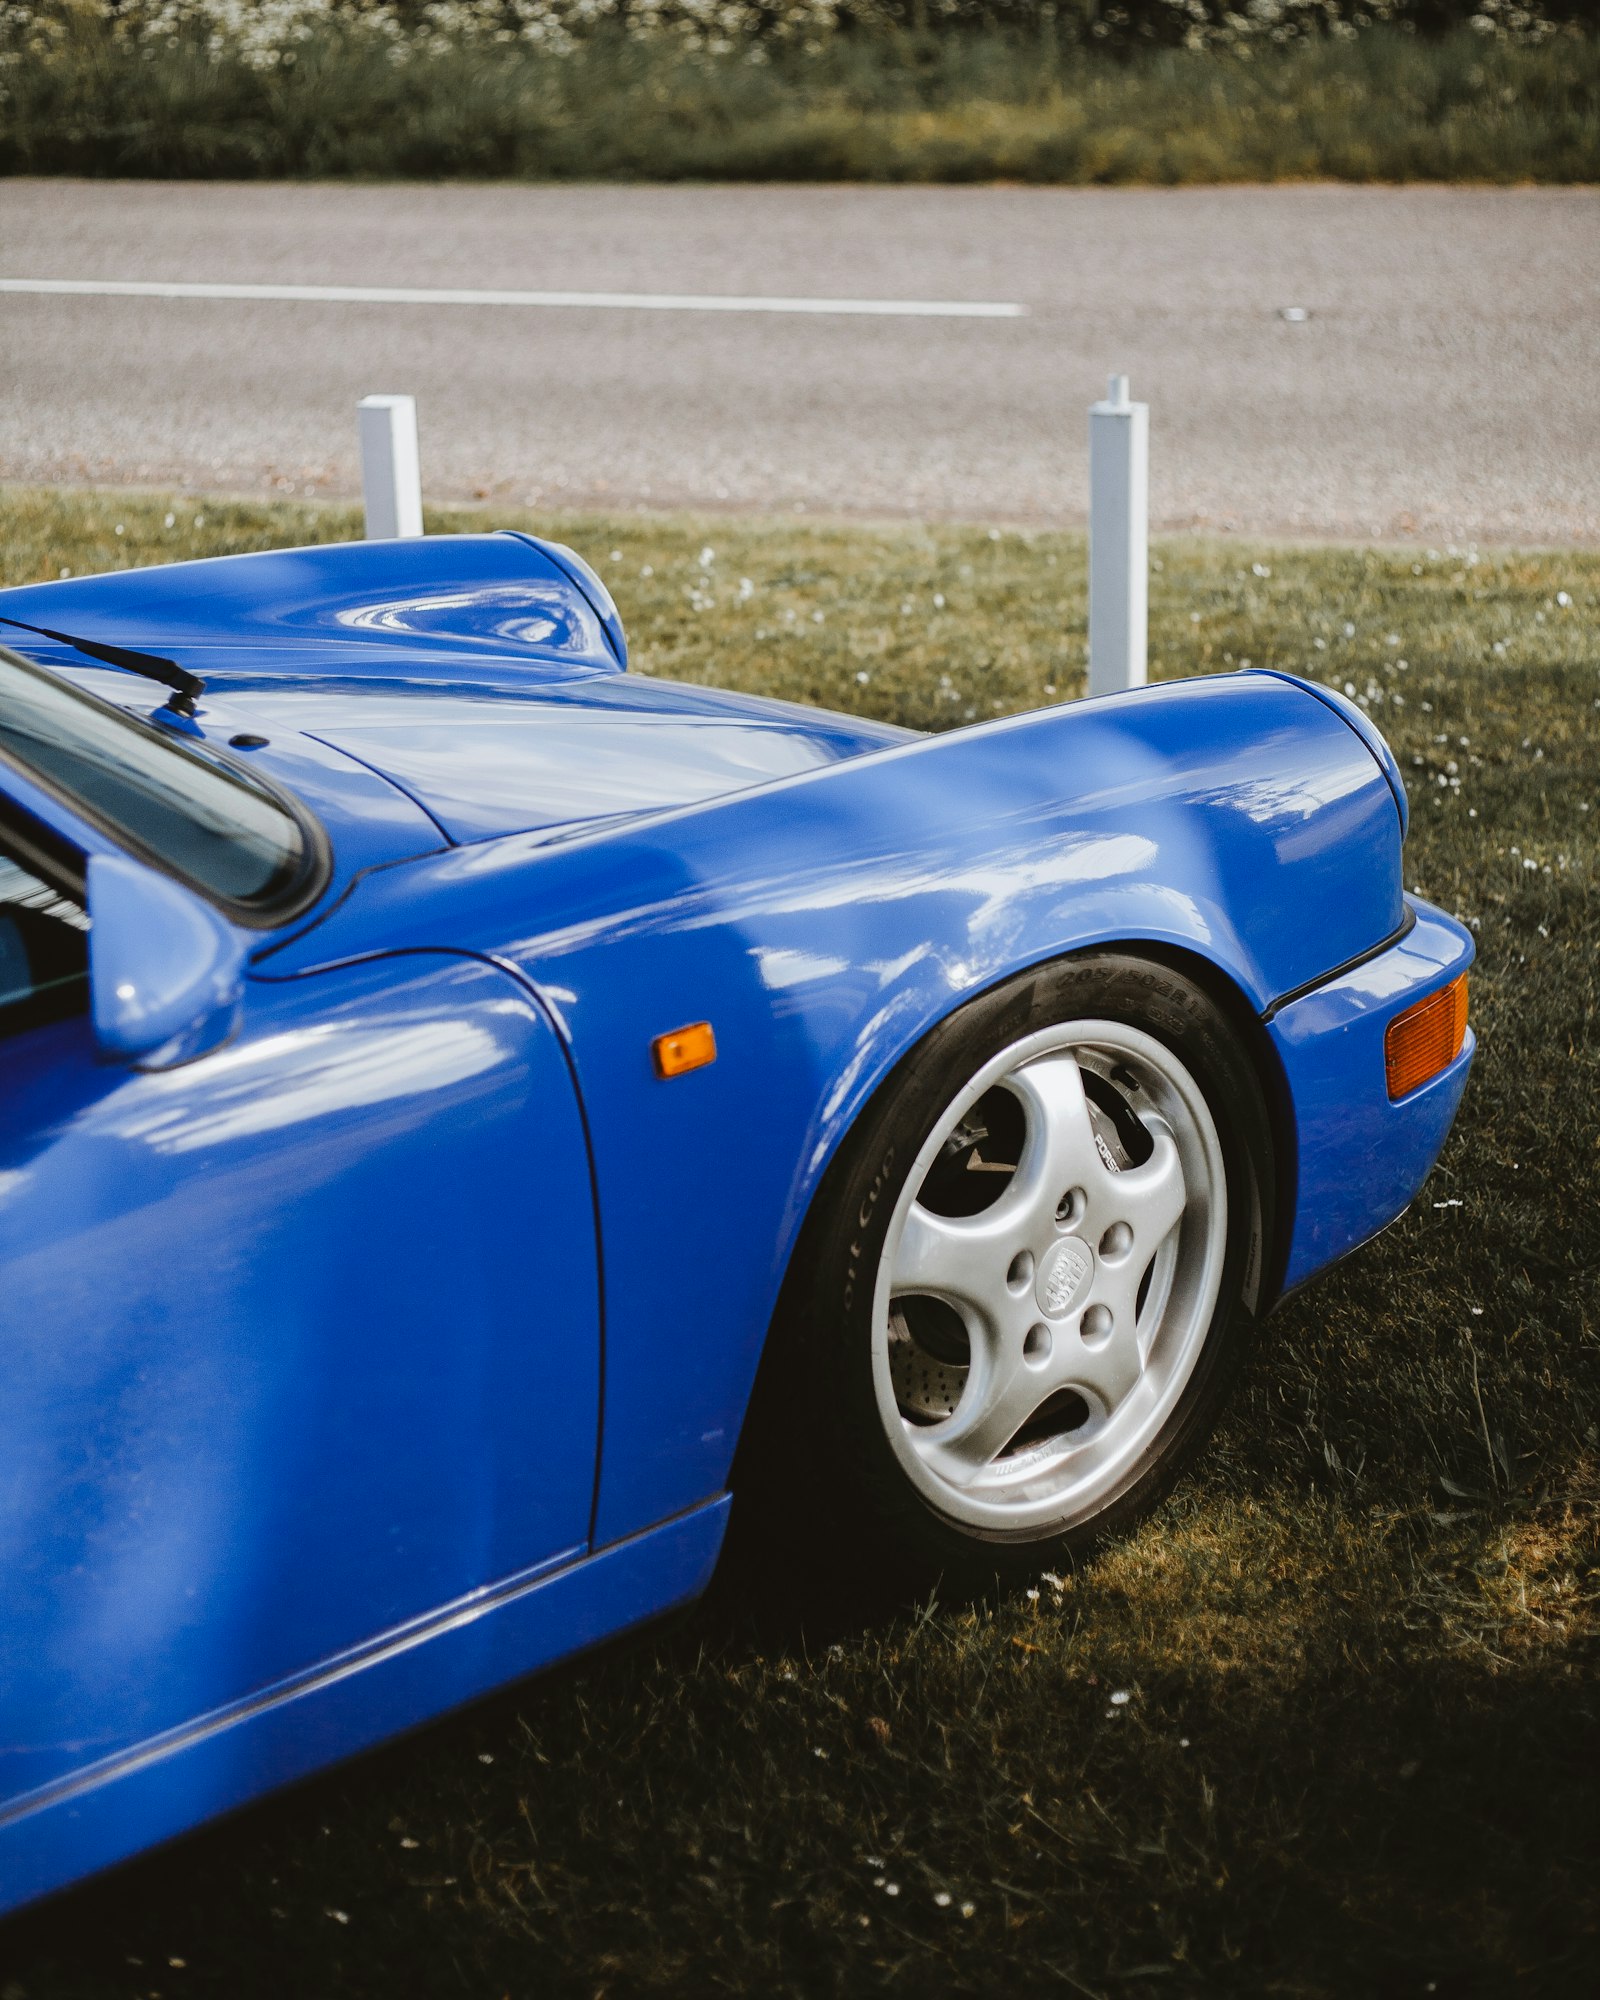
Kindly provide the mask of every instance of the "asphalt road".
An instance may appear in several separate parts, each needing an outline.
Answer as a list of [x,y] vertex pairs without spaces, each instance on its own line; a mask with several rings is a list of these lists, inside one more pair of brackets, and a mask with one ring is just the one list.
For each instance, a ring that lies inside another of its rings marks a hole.
[[1127,191],[954,188],[260,186],[0,181],[0,276],[1020,302],[1025,316],[983,319],[577,308],[0,295],[0,479],[185,484],[212,489],[356,491],[354,401],[371,390],[418,396],[426,493],[558,505],[734,507],[1074,522],[1086,507],[1085,411],[1115,367],[1152,406],[1152,513],[1158,526],[1335,536],[1569,543],[1600,541],[1600,192],[1305,187]]

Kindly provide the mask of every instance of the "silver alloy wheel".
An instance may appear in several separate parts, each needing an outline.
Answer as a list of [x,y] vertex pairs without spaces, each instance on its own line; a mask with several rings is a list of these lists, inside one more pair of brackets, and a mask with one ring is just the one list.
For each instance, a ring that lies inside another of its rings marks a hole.
[[[875,1285],[872,1364],[877,1407],[893,1452],[914,1487],[937,1512],[980,1537],[1029,1539],[1082,1524],[1137,1479],[1195,1368],[1219,1299],[1228,1233],[1226,1170],[1217,1126],[1197,1082],[1171,1049],[1136,1027],[1084,1019],[1037,1032],[1004,1049],[975,1075],[936,1122],[911,1167],[890,1221]],[[989,1172],[998,1193],[974,1213],[942,1213],[924,1202],[935,1165],[959,1156],[967,1169]],[[1008,1099],[1021,1111],[1014,1161],[986,1161],[973,1137],[984,1101],[1018,1123]],[[1132,1160],[1119,1131],[1148,1156]]]

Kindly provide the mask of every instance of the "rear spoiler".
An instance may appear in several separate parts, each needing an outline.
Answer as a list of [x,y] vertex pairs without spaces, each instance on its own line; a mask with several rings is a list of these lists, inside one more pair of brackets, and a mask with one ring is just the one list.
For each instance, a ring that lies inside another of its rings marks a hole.
[[[601,581],[573,552],[517,532],[332,544],[199,560],[0,590],[0,615],[25,626],[53,628],[106,646],[145,649],[189,666],[204,677],[234,673],[255,680],[316,666],[339,676],[386,678],[404,657],[408,668],[437,665],[442,679],[455,679],[470,662],[470,679],[560,678],[622,671],[627,655],[620,619]],[[17,651],[55,657],[51,643],[16,635]]]

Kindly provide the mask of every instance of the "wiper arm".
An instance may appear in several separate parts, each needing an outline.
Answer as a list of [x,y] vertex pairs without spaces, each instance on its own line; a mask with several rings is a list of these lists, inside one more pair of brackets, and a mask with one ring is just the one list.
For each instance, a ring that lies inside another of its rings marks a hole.
[[66,645],[89,657],[140,675],[174,690],[164,707],[176,714],[193,717],[197,699],[204,691],[204,682],[169,658],[109,645],[0,616],[0,624],[36,634]]

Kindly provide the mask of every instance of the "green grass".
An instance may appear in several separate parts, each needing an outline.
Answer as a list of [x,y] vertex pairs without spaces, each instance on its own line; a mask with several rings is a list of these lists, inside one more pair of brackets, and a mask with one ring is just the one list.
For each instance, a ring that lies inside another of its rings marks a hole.
[[335,26],[291,47],[283,65],[255,67],[234,44],[116,36],[93,8],[0,76],[0,172],[192,177],[444,176],[650,180],[1015,181],[1074,184],[1191,183],[1292,179],[1570,181],[1600,179],[1600,36],[1568,33],[1535,45],[1461,31],[1434,40],[1376,27],[1352,37],[1226,50],[1165,49],[1117,57],[1016,32],[869,32],[825,37],[812,52],[781,48],[755,63],[743,38],[722,54],[684,47],[675,38],[599,35],[566,53],[469,40],[397,63],[386,38]]
[[[1162,542],[1152,589],[1152,653],[1161,674],[1275,663],[1355,687],[1390,734],[1413,786],[1407,879],[1477,926],[1473,1011],[1482,1049],[1457,1130],[1421,1200],[1399,1224],[1271,1321],[1226,1424],[1192,1476],[1146,1528],[1080,1572],[987,1609],[806,1599],[748,1547],[707,1604],[670,1627],[516,1690],[0,1929],[0,1987],[13,2000],[112,1995],[801,1993],[1175,1995],[1568,1994],[1589,1985],[1600,1946],[1600,1352],[1600,910],[1594,881],[1600,796],[1600,555],[1381,550]],[[644,668],[938,725],[1072,695],[1082,687],[1083,544],[1075,537],[958,527],[504,515],[572,540],[608,573]],[[4,581],[354,532],[340,509],[0,491]]]

